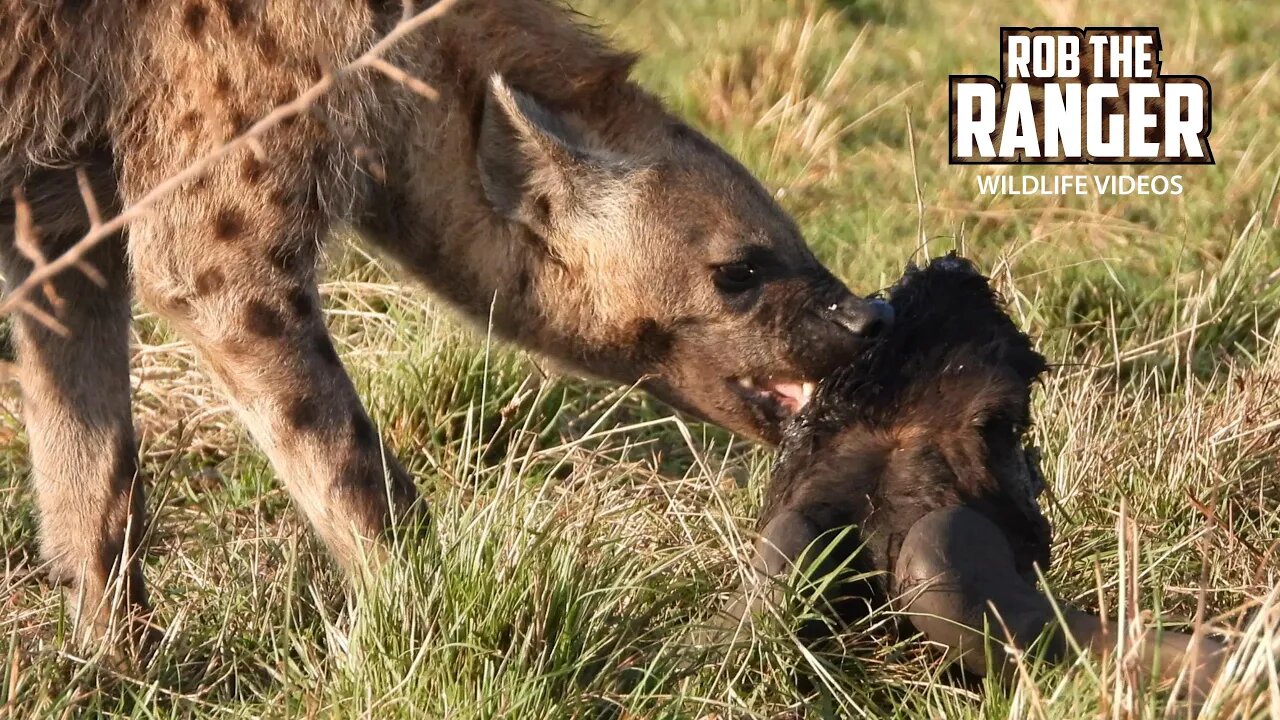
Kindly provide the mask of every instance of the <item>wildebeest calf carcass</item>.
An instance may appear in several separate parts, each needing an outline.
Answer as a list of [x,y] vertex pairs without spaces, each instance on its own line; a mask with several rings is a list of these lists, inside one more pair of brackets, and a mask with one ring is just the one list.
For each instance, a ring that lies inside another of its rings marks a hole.
[[[840,591],[870,605],[892,604],[926,638],[949,649],[971,673],[1011,672],[1010,653],[986,653],[993,639],[1058,660],[1069,652],[1068,633],[1083,647],[1100,654],[1114,649],[1121,627],[1067,606],[1058,610],[1036,587],[1037,569],[1048,570],[1051,530],[1036,500],[1043,486],[1035,450],[1026,444],[1032,387],[1047,368],[1045,360],[1006,314],[988,282],[968,261],[953,254],[909,271],[888,293],[895,317],[894,328],[827,380],[787,431],[760,517],[751,584],[725,610],[723,619],[740,620],[782,594],[773,578],[788,573],[801,558],[824,557],[811,572],[846,562],[860,580]],[[1203,699],[1226,653],[1220,643],[1204,636],[1148,630],[1129,644],[1144,672],[1161,683],[1175,683],[1185,697]]]

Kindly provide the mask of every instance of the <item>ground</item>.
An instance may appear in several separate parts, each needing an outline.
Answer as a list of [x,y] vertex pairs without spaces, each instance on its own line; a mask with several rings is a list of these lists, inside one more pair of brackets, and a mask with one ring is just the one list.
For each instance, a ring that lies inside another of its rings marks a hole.
[[[1238,648],[1224,686],[1204,710],[1207,717],[1280,717],[1276,634],[1280,629],[1280,141],[1280,90],[1274,45],[1280,6],[1267,2],[1002,0],[980,3],[873,0],[585,0],[577,4],[621,44],[646,53],[638,77],[761,174],[837,274],[861,292],[887,286],[908,261],[958,248],[994,276],[1018,322],[1035,335],[1055,369],[1037,394],[1035,435],[1049,484],[1044,503],[1055,528],[1054,563],[1045,580],[1059,597],[1086,608],[1186,621],[1202,607]],[[742,651],[693,653],[683,635],[736,583],[753,514],[768,476],[770,453],[711,428],[679,420],[649,399],[611,387],[545,376],[536,361],[463,328],[350,237],[334,241],[323,294],[341,351],[385,433],[432,501],[434,525],[403,545],[387,576],[356,605],[350,605],[339,574],[295,513],[262,458],[167,328],[139,312],[134,383],[153,525],[146,571],[167,634],[151,670],[117,671],[79,657],[62,640],[68,629],[59,595],[39,578],[27,460],[14,387],[0,393],[0,603],[0,699],[11,718],[106,713],[132,717],[963,717],[1159,717],[1168,697],[1144,690],[1123,668],[1081,660],[1062,670],[1027,663],[1007,688],[956,677],[933,652],[892,640],[886,612],[816,648],[797,643],[793,630],[806,611],[804,593]],[[948,73],[995,73],[1000,25],[1159,25],[1166,72],[1199,73],[1213,82],[1215,167],[1179,167],[1185,190],[1179,197],[980,197],[974,178],[987,170],[946,165]]]

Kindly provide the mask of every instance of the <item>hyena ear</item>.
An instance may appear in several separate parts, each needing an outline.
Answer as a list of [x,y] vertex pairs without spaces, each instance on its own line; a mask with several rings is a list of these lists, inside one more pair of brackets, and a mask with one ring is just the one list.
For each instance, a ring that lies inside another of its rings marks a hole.
[[609,162],[586,132],[575,127],[573,121],[545,107],[529,96],[512,88],[496,73],[490,79],[483,110],[477,146],[477,163],[485,194],[498,214],[528,226],[541,235],[546,235],[555,214],[564,212],[570,204],[584,201],[596,193],[580,192],[586,184],[599,182],[608,175]]

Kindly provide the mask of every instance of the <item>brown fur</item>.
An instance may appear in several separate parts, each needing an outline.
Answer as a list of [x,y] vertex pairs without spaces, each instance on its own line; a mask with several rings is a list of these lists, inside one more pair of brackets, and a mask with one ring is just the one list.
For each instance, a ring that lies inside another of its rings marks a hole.
[[[439,90],[435,103],[374,72],[347,78],[308,114],[286,123],[262,138],[263,158],[244,150],[166,198],[122,237],[95,253],[112,280],[103,290],[68,275],[54,282],[68,302],[60,314],[74,334],[62,340],[20,317],[18,339],[46,554],[91,608],[102,605],[102,588],[126,566],[132,606],[144,607],[133,533],[123,533],[128,517],[140,523],[141,486],[122,448],[133,446],[126,377],[129,274],[138,298],[190,340],[325,541],[348,566],[416,496],[410,477],[383,448],[328,338],[314,284],[318,247],[334,222],[350,222],[424,284],[479,324],[491,317],[499,334],[579,372],[645,385],[671,404],[757,438],[776,439],[782,417],[775,406],[733,392],[733,378],[815,378],[832,368],[877,318],[813,259],[794,226],[743,168],[626,78],[634,58],[613,50],[577,25],[560,4],[538,0],[471,0],[394,48],[388,60]],[[125,206],[314,83],[325,71],[356,59],[397,21],[400,4],[325,0],[156,0],[122,3],[1,1],[0,94],[0,187],[23,185],[51,256],[87,229],[69,168],[88,167],[103,206]],[[716,266],[750,257],[761,282],[747,290],[729,292],[716,282]],[[12,284],[29,271],[11,248],[0,246],[5,275]],[[12,224],[12,203],[0,206],[0,224]]]
[[860,581],[843,587],[841,612],[864,609],[866,601],[886,602],[900,544],[914,523],[935,509],[966,505],[984,514],[1004,533],[1014,551],[1018,569],[1034,579],[1033,565],[1048,569],[1050,531],[1036,501],[1041,482],[1033,453],[1024,448],[1022,438],[1030,422],[1030,395],[1036,379],[1047,369],[1044,360],[1003,311],[987,281],[963,258],[947,255],[923,269],[911,269],[889,294],[897,318],[891,331],[822,383],[812,402],[788,427],[760,515],[754,583],[728,610],[729,617],[738,618],[776,592],[767,579],[787,571],[820,536],[840,541],[818,572],[845,566],[853,570]]

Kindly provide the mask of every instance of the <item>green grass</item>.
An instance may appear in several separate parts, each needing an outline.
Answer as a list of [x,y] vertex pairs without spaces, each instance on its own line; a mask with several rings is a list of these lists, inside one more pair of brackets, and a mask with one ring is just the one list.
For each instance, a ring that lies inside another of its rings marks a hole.
[[[1058,367],[1038,394],[1034,438],[1042,450],[1056,540],[1048,582],[1059,596],[1089,609],[1117,609],[1124,587],[1137,587],[1135,606],[1176,622],[1195,616],[1199,598],[1238,648],[1230,679],[1205,710],[1205,717],[1276,717],[1280,710],[1275,637],[1280,625],[1280,319],[1280,89],[1274,48],[1280,5],[1183,0],[1128,6],[1092,0],[953,2],[719,0],[590,0],[577,4],[622,44],[646,53],[639,77],[758,172],[798,219],[820,256],[863,292],[890,284],[908,260],[958,247],[993,274],[1016,317]],[[888,633],[885,613],[812,649],[796,641],[794,628],[809,610],[802,594],[741,649],[697,654],[682,639],[742,573],[746,533],[768,477],[769,454],[713,428],[684,423],[650,400],[608,387],[545,377],[532,360],[464,329],[353,246],[338,243],[324,290],[338,344],[376,418],[433,503],[433,525],[420,542],[405,543],[385,577],[357,604],[223,403],[193,366],[191,352],[149,318],[139,324],[135,387],[154,525],[147,571],[167,636],[151,669],[121,674],[74,653],[59,595],[38,577],[32,497],[15,393],[0,396],[0,544],[6,555],[0,590],[0,702],[12,718],[107,713],[133,717],[806,717],[974,718],[1163,717],[1167,697],[1147,691],[1114,664],[1029,665],[1013,686],[975,683],[948,672],[936,654]],[[947,74],[995,71],[1000,25],[1159,25],[1166,72],[1202,73],[1214,84],[1216,167],[1184,167],[1181,197],[983,197],[976,194],[977,169],[945,164]],[[1132,528],[1139,549],[1120,543],[1120,528]]]

